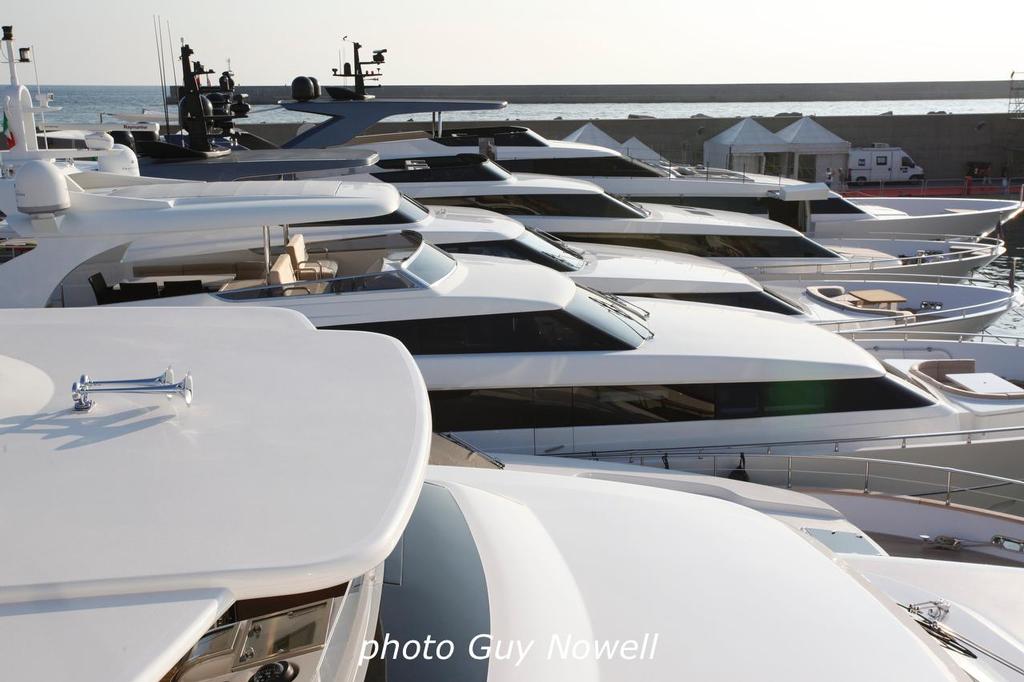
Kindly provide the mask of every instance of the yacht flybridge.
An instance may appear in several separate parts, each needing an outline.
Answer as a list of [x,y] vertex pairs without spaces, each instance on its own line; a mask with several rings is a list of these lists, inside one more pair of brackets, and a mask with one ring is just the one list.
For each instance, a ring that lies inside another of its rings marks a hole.
[[[2,435],[0,505],[8,522],[0,525],[0,635],[10,656],[3,678],[174,681],[271,679],[278,666],[299,674],[286,679],[351,679],[366,666],[354,652],[374,633],[383,579],[382,565],[401,536],[420,494],[430,444],[428,404],[420,375],[405,349],[376,335],[319,333],[297,314],[278,310],[127,310],[5,311],[0,337],[0,431]],[[301,383],[304,402],[277,399]],[[284,359],[286,348],[302,349]]]
[[[819,237],[886,237],[941,234],[984,237],[1021,212],[1020,201],[951,198],[845,199],[822,184],[806,183],[791,179],[684,167],[655,165],[623,156],[620,152],[608,148],[574,142],[547,139],[527,128],[507,125],[449,129],[438,135],[410,133],[405,139],[364,145],[388,159],[419,159],[479,151],[482,141],[495,149],[497,162],[509,171],[574,177],[592,181],[611,193],[637,201],[730,210],[765,216]],[[348,144],[361,146],[358,139]]]

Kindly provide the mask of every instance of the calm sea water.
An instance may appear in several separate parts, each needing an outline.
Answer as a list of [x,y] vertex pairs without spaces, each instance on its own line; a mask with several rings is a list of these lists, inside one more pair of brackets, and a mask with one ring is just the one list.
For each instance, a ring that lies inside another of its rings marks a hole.
[[[832,115],[878,114],[890,111],[895,114],[926,114],[933,111],[956,113],[997,113],[1007,111],[1006,99],[983,99],[979,100],[933,100],[853,102],[714,103],[558,104],[513,104],[498,112],[459,112],[460,120],[513,120],[625,118],[634,113],[664,118],[688,117],[699,113],[714,117],[745,116],[771,116],[781,112],[799,112],[803,114]],[[162,112],[161,89],[157,86],[43,86],[43,92],[54,92],[54,106],[64,107],[62,111],[48,114],[47,121],[89,123],[99,122],[101,115],[116,113]],[[985,269],[983,275],[1001,281],[1007,280],[1009,256],[1024,256],[1024,218],[1020,218],[1007,229],[1008,254]],[[290,112],[276,107],[256,106],[250,117],[254,122],[287,122],[319,119],[313,115]],[[999,333],[1024,335],[1024,310],[1013,310],[1003,316],[990,330]],[[171,121],[176,118],[176,110],[170,107]]]
[[[715,117],[752,116],[772,116],[781,112],[799,112],[806,115],[847,115],[892,113],[897,114],[925,114],[935,111],[954,113],[997,113],[1007,111],[1007,99],[981,99],[977,100],[906,100],[859,102],[681,103],[656,103],[512,104],[500,111],[458,112],[458,120],[521,120],[626,118],[631,114],[654,116],[658,118],[684,118],[699,114]],[[53,122],[96,123],[102,114],[118,113],[163,112],[160,86],[43,86],[43,91],[55,93],[54,106],[63,106],[63,111],[48,115],[47,119]],[[316,115],[291,112],[272,105],[256,105],[250,117],[254,122],[289,122],[320,119]],[[411,117],[415,120],[429,120],[429,114]],[[171,121],[176,119],[175,107],[170,107]]]

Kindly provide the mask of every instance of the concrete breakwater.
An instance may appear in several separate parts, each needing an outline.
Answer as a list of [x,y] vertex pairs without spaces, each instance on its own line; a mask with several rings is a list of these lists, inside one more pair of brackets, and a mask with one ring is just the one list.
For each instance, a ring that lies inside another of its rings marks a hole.
[[[993,176],[999,177],[1005,169],[1012,176],[1024,175],[1024,120],[1012,119],[1005,114],[963,114],[957,115],[884,116],[840,116],[815,118],[824,126],[856,146],[868,146],[875,142],[885,142],[901,146],[923,167],[930,178],[962,178],[969,163],[989,163]],[[698,163],[703,160],[703,143],[736,123],[738,118],[689,118],[685,119],[611,119],[593,122],[620,142],[635,136],[667,158],[677,162]],[[581,120],[519,120],[500,123],[527,126],[548,137],[561,139],[588,121]],[[272,124],[248,124],[245,128],[276,143],[282,143],[294,135],[300,123],[276,123]],[[429,129],[429,123],[407,122],[379,123],[367,132],[374,133]],[[793,121],[790,117],[757,118],[760,123],[775,133]],[[462,123],[445,120],[446,128],[497,125],[498,121],[477,121]]]
[[[558,103],[765,102],[990,99],[1007,98],[1010,86],[1009,80],[977,81],[847,83],[695,84],[596,84],[534,85],[386,85],[372,91],[377,96],[395,98],[444,98],[501,100],[513,103]],[[252,104],[270,104],[291,97],[290,85],[253,85],[243,84],[240,88],[249,95]],[[341,80],[325,77],[320,79],[323,85],[345,85]]]

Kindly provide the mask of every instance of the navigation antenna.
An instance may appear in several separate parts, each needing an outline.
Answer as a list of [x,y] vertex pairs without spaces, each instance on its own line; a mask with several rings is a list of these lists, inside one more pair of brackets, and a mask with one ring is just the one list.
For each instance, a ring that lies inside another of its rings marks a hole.
[[1011,73],[1009,91],[1009,99],[1008,114],[1010,119],[1024,120],[1024,72],[1019,72],[1015,71]]
[[[373,50],[371,61],[360,61],[359,51],[362,46],[359,42],[353,42],[353,63],[344,63],[341,71],[337,68],[332,68],[332,73],[335,77],[344,78],[353,78],[355,82],[353,90],[341,88],[328,88],[329,94],[336,99],[356,99],[361,100],[372,99],[373,95],[368,95],[366,91],[366,81],[379,81],[382,76],[380,66],[386,61],[384,56],[388,49]],[[363,71],[362,66],[376,66],[376,70]],[[347,40],[347,36],[343,36],[343,40]],[[378,82],[375,87],[381,87]]]

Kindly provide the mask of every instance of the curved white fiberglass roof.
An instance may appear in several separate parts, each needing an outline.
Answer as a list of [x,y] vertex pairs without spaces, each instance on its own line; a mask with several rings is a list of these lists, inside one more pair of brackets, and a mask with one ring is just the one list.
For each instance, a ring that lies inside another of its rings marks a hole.
[[[549,474],[430,466],[427,479],[451,491],[475,540],[486,579],[493,641],[537,642],[524,657],[490,661],[487,679],[547,681],[653,679],[810,681],[823,679],[850,682],[866,680],[965,680],[943,649],[899,608],[835,557],[765,514],[719,499],[645,486]],[[645,634],[659,635],[655,654],[634,661],[618,656],[549,656],[551,639],[597,641],[643,640]],[[629,588],[610,589],[626,580]]]
[[610,289],[594,283],[593,288],[621,294],[636,292],[638,296],[648,293],[710,293],[762,291],[761,285],[747,275],[713,260],[681,253],[594,243],[570,242],[570,246],[587,252],[592,258],[584,268],[571,274],[577,280],[591,275],[598,279],[607,278],[618,281],[631,280],[637,285],[631,289]]
[[[418,496],[428,452],[430,416],[422,379],[411,357],[397,341],[376,334],[318,332],[302,316],[289,310],[249,309],[89,308],[85,309],[6,311],[0,334],[0,506],[8,523],[1,524],[0,607],[23,601],[93,599],[143,593],[218,591],[232,600],[306,592],[339,584],[362,574],[383,561],[398,540]],[[178,396],[92,393],[95,404],[89,412],[75,412],[69,386],[84,373],[96,380],[133,379],[158,376],[171,363],[179,381],[190,370],[195,390],[191,408]],[[196,621],[197,634],[182,646],[190,647],[219,611]]]
[[797,236],[801,233],[787,226],[756,215],[721,210],[650,203],[642,203],[641,206],[651,212],[645,223],[669,223],[694,226],[693,234]]
[[531,194],[604,194],[605,190],[599,186],[588,181],[567,177],[525,173],[515,173],[506,179],[436,182],[394,183],[403,190],[416,198],[455,196],[465,196],[474,194],[508,194],[512,195]]
[[386,188],[359,182],[347,182],[336,180],[311,180],[204,182],[186,182],[174,181],[134,185],[110,189],[106,194],[117,196],[179,200],[194,199],[211,199],[225,197],[335,197],[354,199],[391,201],[392,191]]
[[[71,208],[56,217],[57,233],[70,236],[139,235],[194,231],[215,228],[224,229],[339,219],[354,219],[374,217],[394,212],[399,206],[400,196],[395,188],[385,184],[349,183],[334,181],[255,181],[210,183],[170,181],[127,186],[100,192],[70,191]],[[33,228],[28,217],[15,209],[14,187],[0,187],[7,195],[0,205],[6,211],[11,228],[23,236],[32,236]]]
[[431,390],[477,387],[506,388],[540,386],[607,385],[789,381],[870,378],[883,376],[886,370],[874,356],[850,341],[815,326],[785,316],[747,309],[681,301],[634,298],[629,300],[651,313],[645,324],[655,335],[634,351],[544,353],[532,355],[529,363],[509,362],[508,355],[479,355],[471,364],[456,356],[420,356],[416,359]]
[[386,320],[417,319],[428,317],[449,317],[538,311],[559,309],[568,304],[576,293],[576,284],[562,273],[531,262],[479,255],[460,254],[455,257],[459,264],[455,271],[428,290],[419,290],[426,296],[406,295],[400,290],[382,293],[377,297],[366,297],[366,306],[339,306],[338,312],[343,315],[351,308],[358,313],[358,319],[350,319],[350,323]]

